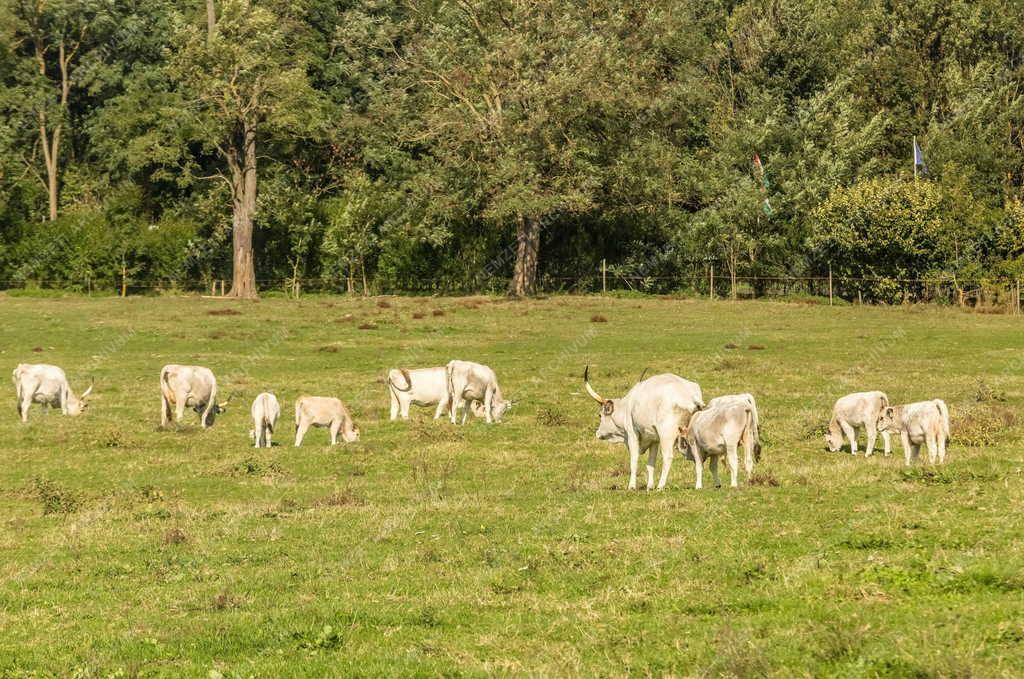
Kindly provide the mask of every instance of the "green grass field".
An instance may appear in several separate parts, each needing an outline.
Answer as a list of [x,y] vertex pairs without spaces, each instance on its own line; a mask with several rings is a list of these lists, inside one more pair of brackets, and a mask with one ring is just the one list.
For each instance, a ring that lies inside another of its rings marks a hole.
[[[1024,450],[1015,412],[1024,400],[1021,319],[932,308],[871,308],[639,298],[558,297],[522,303],[498,299],[270,299],[248,304],[194,298],[46,299],[0,296],[0,354],[6,375],[21,361],[63,365],[78,392],[96,378],[93,406],[79,419],[33,409],[28,426],[17,422],[11,383],[0,423],[0,676],[96,676],[237,677],[449,675],[586,675],[921,677],[1024,675]],[[607,396],[621,396],[644,369],[674,372],[701,384],[705,397],[750,390],[760,402],[764,456],[754,485],[695,491],[693,466],[678,455],[666,491],[629,493],[626,447],[596,441],[597,406],[584,395],[579,375],[589,361],[595,386]],[[953,413],[953,437],[945,467],[904,469],[898,442],[892,458],[825,453],[822,434],[836,396],[862,389],[885,389],[894,403],[943,397]],[[411,422],[390,422],[382,377],[387,367],[440,365],[454,357],[494,366],[507,396],[523,400],[500,425],[434,423],[428,409],[417,409]],[[186,426],[159,431],[158,369],[168,362],[205,364],[217,373],[222,393],[240,394],[211,430],[202,431],[190,410]],[[292,448],[292,403],[299,394],[336,395],[349,404],[363,435],[360,443],[330,447],[325,429],[312,430],[301,449]],[[254,450],[248,438],[250,399],[264,389],[275,391],[284,407],[273,450]]]

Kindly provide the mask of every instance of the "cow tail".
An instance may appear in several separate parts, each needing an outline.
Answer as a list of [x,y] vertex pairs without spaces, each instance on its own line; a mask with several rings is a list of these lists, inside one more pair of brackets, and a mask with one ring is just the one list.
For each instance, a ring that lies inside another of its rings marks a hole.
[[410,391],[412,387],[411,380],[411,376],[407,368],[398,368],[397,370],[402,376],[405,381],[406,385],[404,388],[398,386],[392,378],[395,370],[389,371],[387,381],[389,386],[398,391],[405,392]]
[[446,383],[449,412],[453,414],[455,406],[455,400],[453,373],[451,362],[445,366],[446,376]]
[[936,399],[935,403],[942,417],[943,423],[943,433],[947,443],[950,439],[950,419],[948,409],[944,401],[940,399]]

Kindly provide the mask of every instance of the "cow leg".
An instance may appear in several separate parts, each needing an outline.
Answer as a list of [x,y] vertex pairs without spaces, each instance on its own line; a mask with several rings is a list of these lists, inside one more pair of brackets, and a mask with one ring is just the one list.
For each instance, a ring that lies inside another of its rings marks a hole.
[[630,458],[630,479],[628,487],[629,490],[637,490],[637,478],[639,459],[641,453],[639,443],[634,434],[627,433],[626,442]]
[[876,425],[869,421],[865,426],[867,440],[866,445],[865,457],[872,457],[874,445],[877,437],[877,432]]
[[720,488],[721,484],[718,473],[719,456],[711,456],[709,463],[711,472],[714,485],[716,488]]
[[333,420],[330,426],[330,430],[331,444],[332,446],[337,444],[337,437],[342,425],[342,420]]
[[675,438],[668,436],[659,436],[659,445],[661,449],[662,466],[662,470],[657,489],[662,490],[665,488],[674,457]]
[[857,448],[856,431],[853,426],[846,422],[841,422],[840,425],[849,441],[850,445],[850,451],[852,455],[857,455]]
[[390,420],[396,420],[400,410],[400,402],[395,392],[394,388],[389,388],[390,402]]
[[[484,397],[485,421],[489,424],[493,423],[492,412],[492,406],[494,395],[494,389],[489,386],[485,390]],[[465,406],[468,412],[471,405],[470,401],[466,401]],[[650,482],[649,486],[653,484]]]
[[647,480],[646,490],[650,491],[654,489],[654,482],[655,464],[658,451],[656,444],[652,443],[646,450],[648,459],[646,464]]
[[900,431],[901,439],[901,444],[904,450],[905,464],[906,466],[910,466],[914,455],[914,450],[906,431]]
[[183,420],[185,408],[185,404],[187,397],[180,394],[175,394],[176,401],[175,405],[176,407],[175,418],[176,422],[180,423]]
[[[440,418],[447,413],[450,401],[446,395],[439,402],[435,410],[434,418],[435,420]],[[406,403],[402,415],[404,419],[408,419],[408,403]]]
[[212,411],[216,406],[214,398],[215,395],[211,395],[210,401],[200,415],[201,419],[201,427],[205,429],[209,427],[210,420],[209,418]]
[[32,401],[32,396],[30,391],[26,390],[23,394],[19,406],[19,413],[22,423],[28,423],[28,416]]
[[932,466],[936,463],[937,455],[937,445],[936,438],[933,434],[926,436],[926,444],[928,452],[929,462]]
[[268,426],[265,431],[265,448],[272,448],[272,429]]
[[457,383],[454,378],[453,379],[450,385],[450,391],[449,395],[450,399],[449,410],[451,424],[457,424],[456,420],[457,402],[461,401],[464,390],[464,385]]
[[69,387],[65,385],[61,387],[59,394],[59,403],[62,415],[67,415],[68,411],[67,405],[69,396]]
[[302,441],[310,426],[310,422],[303,420],[296,423],[296,433],[295,446],[298,447],[301,445]]
[[892,452],[891,447],[891,434],[887,431],[883,431],[881,435],[883,440],[884,448],[884,453],[886,457],[891,456]]
[[736,488],[738,484],[738,469],[739,465],[738,458],[738,448],[737,444],[733,443],[726,446],[726,456],[730,471],[731,482],[731,487]]
[[695,470],[695,488],[699,490],[703,488],[703,460],[699,446],[692,446],[690,449],[694,460]]
[[251,432],[254,442],[254,447],[259,448],[262,446],[263,426],[257,422],[254,422],[254,428]]

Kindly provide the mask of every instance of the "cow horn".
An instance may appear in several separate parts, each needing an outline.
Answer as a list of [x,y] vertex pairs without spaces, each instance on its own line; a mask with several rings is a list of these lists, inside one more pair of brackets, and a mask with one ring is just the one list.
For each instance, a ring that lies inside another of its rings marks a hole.
[[643,381],[644,378],[646,374],[649,369],[649,367],[645,367],[645,368],[641,374],[640,379],[639,377],[638,383]]
[[79,398],[80,400],[84,400],[92,392],[94,385],[94,381],[91,380],[89,388],[84,392],[83,392]]
[[225,408],[230,402],[233,398],[235,394],[236,393],[232,392],[225,401],[218,403],[217,406],[219,408]]
[[584,380],[585,388],[587,392],[593,399],[602,404],[606,401],[593,389],[589,382],[589,365],[587,365],[583,376]]

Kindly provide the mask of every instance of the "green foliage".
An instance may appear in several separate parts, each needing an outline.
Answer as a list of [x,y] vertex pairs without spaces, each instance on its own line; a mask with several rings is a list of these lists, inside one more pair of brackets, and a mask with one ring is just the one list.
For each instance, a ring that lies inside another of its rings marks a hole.
[[[228,272],[239,174],[256,167],[255,242],[258,276],[283,291],[299,280],[333,289],[372,289],[502,288],[512,269],[515,227],[524,216],[541,221],[540,280],[555,289],[569,279],[593,276],[602,260],[649,291],[683,288],[713,265],[722,276],[824,276],[831,258],[835,274],[883,277],[879,284],[843,287],[840,294],[892,301],[921,294],[898,279],[926,277],[961,283],[1024,275],[1024,99],[1021,95],[1024,5],[1001,0],[883,3],[859,1],[697,2],[498,3],[491,0],[333,3],[317,0],[276,3],[215,0],[216,25],[210,33],[203,4],[0,1],[0,281],[21,286],[37,268],[36,247],[74,235],[81,254],[63,253],[43,268],[62,285],[124,265],[149,286],[196,288]],[[38,123],[43,116],[50,136],[59,124],[59,214],[71,221],[44,229],[49,192]],[[918,136],[932,172],[911,188],[910,143]],[[71,55],[67,99],[62,105],[57,55],[62,42]],[[764,160],[764,177],[750,163],[755,152]]]

